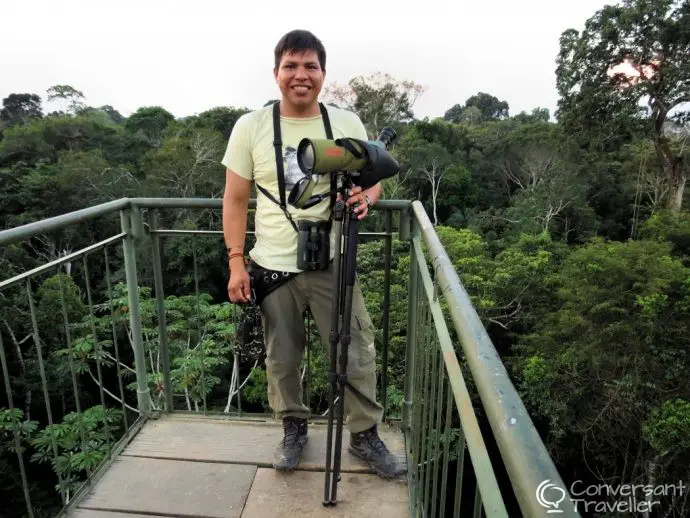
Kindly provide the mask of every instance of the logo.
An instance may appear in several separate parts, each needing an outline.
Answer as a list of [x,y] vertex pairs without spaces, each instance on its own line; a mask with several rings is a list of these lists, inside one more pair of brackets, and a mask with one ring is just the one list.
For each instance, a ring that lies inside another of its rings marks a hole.
[[559,504],[565,499],[566,493],[564,489],[553,483],[548,479],[540,483],[536,490],[536,498],[540,505],[547,509],[547,513],[562,513],[563,509],[559,509]]
[[336,157],[343,157],[345,152],[343,148],[339,147],[330,147],[326,149],[326,154],[327,156]]
[[662,508],[665,500],[673,502],[679,497],[685,495],[688,488],[682,480],[675,484],[668,484],[655,486],[638,484],[624,484],[614,485],[604,484],[584,486],[582,480],[577,480],[572,483],[569,493],[562,487],[548,479],[540,483],[536,490],[536,500],[549,514],[564,513],[561,504],[568,495],[568,505],[572,505],[576,512],[581,509],[588,513],[592,512],[601,513],[629,513],[638,514],[651,512],[655,506]]

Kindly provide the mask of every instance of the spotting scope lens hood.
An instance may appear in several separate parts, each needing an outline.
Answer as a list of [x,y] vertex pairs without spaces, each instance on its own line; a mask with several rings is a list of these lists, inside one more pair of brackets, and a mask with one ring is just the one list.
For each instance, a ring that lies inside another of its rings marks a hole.
[[386,150],[383,143],[379,141],[369,141],[355,140],[364,150],[368,157],[367,164],[361,171],[358,179],[355,180],[356,185],[360,186],[364,189],[371,187],[382,180],[393,176],[398,173],[400,168],[398,163]]
[[315,155],[314,145],[311,139],[303,138],[298,145],[297,158],[298,165],[301,171],[306,175],[313,174]]

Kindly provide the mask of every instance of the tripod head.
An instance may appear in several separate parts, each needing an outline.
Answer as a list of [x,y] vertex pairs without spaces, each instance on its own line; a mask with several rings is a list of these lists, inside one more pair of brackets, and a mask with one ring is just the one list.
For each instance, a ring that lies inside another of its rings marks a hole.
[[350,138],[332,139],[302,139],[298,145],[297,156],[298,165],[305,176],[297,182],[289,194],[288,201],[294,207],[304,209],[312,207],[331,195],[331,192],[318,195],[311,195],[321,176],[328,175],[342,175],[351,186],[360,186],[365,190],[383,179],[391,177],[399,172],[399,166],[395,159],[388,153],[387,148],[395,139],[397,135],[392,128],[386,127],[381,132],[377,140],[369,141]]

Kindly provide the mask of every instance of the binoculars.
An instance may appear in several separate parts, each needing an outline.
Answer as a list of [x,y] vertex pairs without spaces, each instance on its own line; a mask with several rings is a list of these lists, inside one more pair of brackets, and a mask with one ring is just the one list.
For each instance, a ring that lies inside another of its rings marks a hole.
[[288,202],[294,207],[305,209],[316,205],[331,194],[312,195],[319,176],[341,173],[349,175],[354,186],[360,186],[365,190],[383,179],[391,177],[399,172],[399,166],[395,159],[388,153],[387,148],[396,138],[396,133],[392,128],[386,127],[381,132],[377,140],[363,140],[351,138],[331,139],[302,139],[298,145],[297,154],[298,167],[306,175],[295,184],[288,197]]

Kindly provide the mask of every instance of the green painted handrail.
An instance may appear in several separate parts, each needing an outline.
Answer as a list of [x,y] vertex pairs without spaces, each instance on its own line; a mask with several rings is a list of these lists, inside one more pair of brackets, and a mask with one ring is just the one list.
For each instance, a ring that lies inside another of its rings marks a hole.
[[[538,489],[543,482],[548,481],[565,490],[566,486],[563,482],[505,368],[453,265],[421,203],[416,200],[411,206],[416,222],[420,227],[421,235],[428,249],[439,287],[445,298],[446,302],[485,412],[490,424],[522,513],[531,518],[554,516],[537,498]],[[564,498],[559,509],[558,517],[579,517],[579,513]]]

